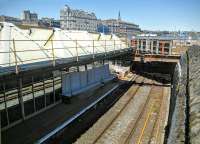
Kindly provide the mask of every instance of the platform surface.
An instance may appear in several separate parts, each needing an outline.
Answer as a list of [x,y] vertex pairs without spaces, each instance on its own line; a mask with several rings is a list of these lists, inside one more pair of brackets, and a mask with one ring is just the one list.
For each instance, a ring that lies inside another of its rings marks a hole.
[[61,103],[52,108],[29,119],[7,130],[2,133],[2,136],[3,144],[13,144],[13,143],[17,144],[28,143],[32,143],[34,142],[43,136],[47,134],[72,116],[77,113],[82,109],[93,102],[108,91],[109,90],[118,84],[120,82],[109,82],[102,87],[98,87],[94,88],[93,89],[78,95],[71,98],[70,104],[67,104]]

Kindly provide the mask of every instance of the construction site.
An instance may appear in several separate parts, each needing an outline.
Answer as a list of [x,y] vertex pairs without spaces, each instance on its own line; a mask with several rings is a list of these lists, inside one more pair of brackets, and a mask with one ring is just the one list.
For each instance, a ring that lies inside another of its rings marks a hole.
[[176,46],[178,40],[170,37],[133,37],[131,40],[127,38],[121,38],[114,34],[92,33],[85,31],[67,30],[63,30],[56,28],[49,29],[32,27],[32,28],[19,27],[11,23],[1,22],[0,27],[0,100],[1,124],[1,144],[46,143],[52,144],[63,143],[88,144],[126,144],[130,143],[139,144],[163,144],[197,142],[198,128],[194,129],[195,124],[198,119],[198,113],[196,109],[193,105],[194,94],[197,87],[191,77],[196,77],[199,66],[194,65],[199,62],[199,46],[194,46],[191,42],[181,49]]

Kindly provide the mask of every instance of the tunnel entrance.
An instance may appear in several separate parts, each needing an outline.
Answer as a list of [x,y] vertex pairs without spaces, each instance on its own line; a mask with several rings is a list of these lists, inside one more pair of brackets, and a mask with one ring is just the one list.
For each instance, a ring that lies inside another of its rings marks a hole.
[[142,75],[146,77],[148,77],[160,82],[165,83],[171,83],[173,78],[173,74],[176,64],[177,63],[169,62],[148,62],[144,63],[138,62],[133,62],[132,66],[131,67],[131,71],[136,73],[137,74]]

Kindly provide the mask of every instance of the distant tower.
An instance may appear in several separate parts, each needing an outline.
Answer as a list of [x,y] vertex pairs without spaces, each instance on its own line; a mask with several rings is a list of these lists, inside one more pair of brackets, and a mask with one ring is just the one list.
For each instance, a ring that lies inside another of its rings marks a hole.
[[118,17],[119,22],[121,19],[120,11],[119,10]]

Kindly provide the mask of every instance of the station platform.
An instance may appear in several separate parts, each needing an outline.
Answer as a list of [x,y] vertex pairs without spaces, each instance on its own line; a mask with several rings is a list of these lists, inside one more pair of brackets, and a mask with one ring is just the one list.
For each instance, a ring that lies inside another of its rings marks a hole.
[[120,81],[116,82],[111,81],[102,86],[98,86],[92,89],[71,98],[68,104],[62,103],[60,103],[54,107],[27,120],[9,129],[2,132],[2,143],[5,144],[11,144],[15,143],[16,144],[29,143],[33,143],[53,130],[57,127],[59,126],[65,121],[69,119],[74,115],[84,108],[92,103],[107,92],[108,91],[120,83]]

